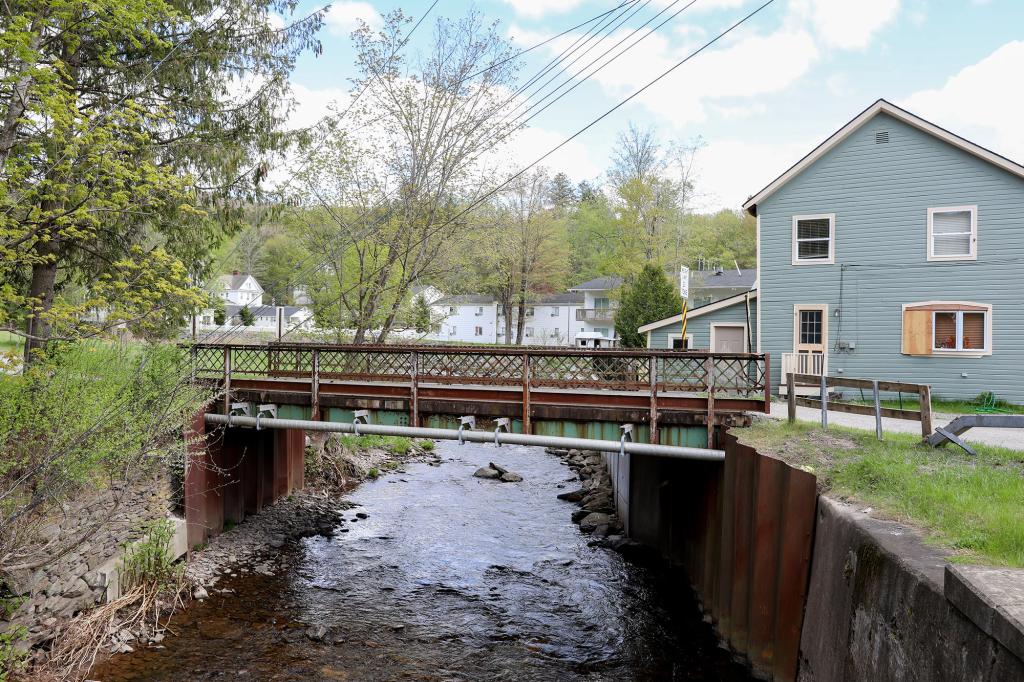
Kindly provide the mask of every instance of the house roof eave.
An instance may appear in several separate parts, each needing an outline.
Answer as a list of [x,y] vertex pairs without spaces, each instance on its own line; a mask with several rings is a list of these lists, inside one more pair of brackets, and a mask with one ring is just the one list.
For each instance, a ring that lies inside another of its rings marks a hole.
[[741,207],[754,217],[758,215],[757,206],[806,169],[826,153],[859,129],[866,123],[880,113],[884,113],[898,120],[935,137],[1019,177],[1024,178],[1024,166],[1006,157],[994,152],[914,114],[884,99],[879,99],[830,136],[757,193],[749,198]]

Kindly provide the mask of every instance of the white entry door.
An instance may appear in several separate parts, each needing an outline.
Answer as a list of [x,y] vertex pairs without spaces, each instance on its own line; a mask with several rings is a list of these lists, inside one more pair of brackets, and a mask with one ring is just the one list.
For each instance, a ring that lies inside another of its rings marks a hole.
[[719,353],[743,353],[747,351],[746,342],[746,327],[743,325],[731,325],[717,324],[711,326],[711,340],[712,352]]

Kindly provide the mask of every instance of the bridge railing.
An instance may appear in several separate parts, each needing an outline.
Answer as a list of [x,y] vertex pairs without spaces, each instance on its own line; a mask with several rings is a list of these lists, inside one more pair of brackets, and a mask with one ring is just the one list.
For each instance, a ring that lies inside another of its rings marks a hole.
[[198,344],[191,347],[196,376],[251,378],[310,378],[315,374],[318,381],[410,382],[499,386],[527,386],[531,388],[674,392],[750,397],[770,394],[770,378],[765,354],[737,354],[637,349],[574,349],[535,347],[430,346],[273,344],[269,345],[222,344]]

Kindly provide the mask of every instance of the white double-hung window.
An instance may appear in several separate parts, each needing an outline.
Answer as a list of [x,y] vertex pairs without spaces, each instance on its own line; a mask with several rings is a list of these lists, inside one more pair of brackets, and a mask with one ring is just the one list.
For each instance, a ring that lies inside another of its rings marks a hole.
[[975,260],[977,256],[977,205],[928,209],[928,260],[936,261],[951,260]]
[[793,240],[792,261],[793,265],[818,264],[834,264],[835,244],[835,214],[815,214],[793,216]]

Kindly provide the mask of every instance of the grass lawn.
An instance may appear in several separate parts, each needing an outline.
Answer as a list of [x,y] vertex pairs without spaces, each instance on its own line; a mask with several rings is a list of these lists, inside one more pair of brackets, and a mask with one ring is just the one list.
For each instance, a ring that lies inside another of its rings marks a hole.
[[754,446],[763,454],[775,456],[813,472],[833,497],[851,498],[875,509],[882,515],[920,527],[929,541],[955,551],[957,561],[1024,567],[1024,452],[973,444],[978,453],[977,460],[953,447],[936,449],[921,445],[918,437],[908,434],[886,434],[884,442],[876,440],[874,433],[834,426],[827,431],[807,423],[790,424],[765,420],[756,422],[751,428],[733,430],[743,442]]
[[7,352],[20,351],[22,347],[22,338],[9,332],[4,331],[0,331],[0,352]]
[[[945,400],[932,398],[932,412],[958,414],[977,414],[982,404],[979,400]],[[919,410],[919,401],[917,396],[908,396],[901,401],[894,399],[881,399],[881,406],[885,408]],[[1024,405],[1017,405],[998,400],[994,403],[997,408],[996,413],[1024,414]],[[842,402],[868,405],[873,407],[874,403],[870,398],[863,400],[859,398],[845,398]]]

